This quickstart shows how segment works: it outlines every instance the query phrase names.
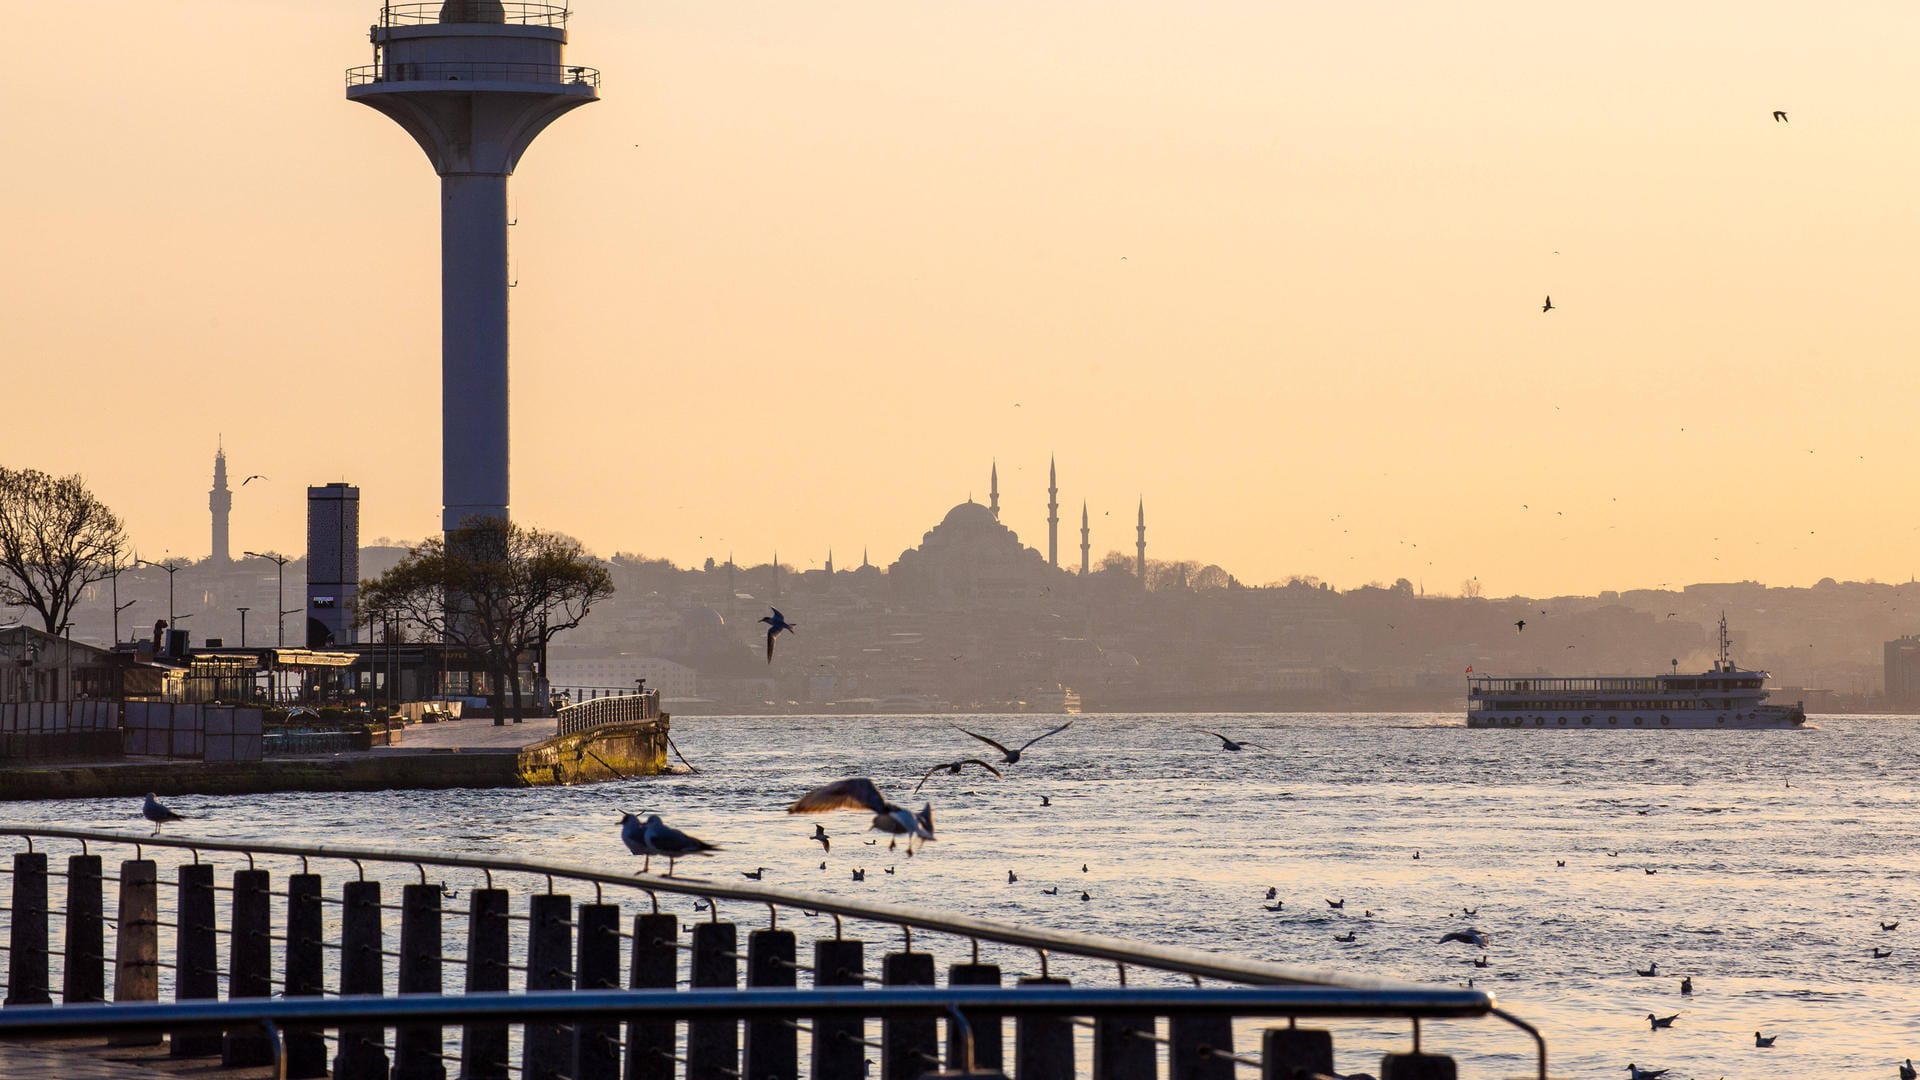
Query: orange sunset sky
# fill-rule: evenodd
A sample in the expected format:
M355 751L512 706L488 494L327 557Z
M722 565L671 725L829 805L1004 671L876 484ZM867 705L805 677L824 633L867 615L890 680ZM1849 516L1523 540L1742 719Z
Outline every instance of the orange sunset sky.
M1151 556L1216 562L1251 584L1311 573L1342 587L1404 576L1444 593L1477 576L1489 595L1570 593L1708 580L1906 579L1920 569L1920 507L1910 497L1916 406L1920 7L1909 3L1478 4L1077 2L576 2L568 59L603 69L602 101L565 117L534 144L513 182L513 508L518 520L575 534L598 552L794 563L891 561L1000 466L1003 520L1044 552L1047 455L1060 459L1063 561L1076 561L1081 500L1092 506L1094 555L1132 547L1135 499L1146 498ZM92 1L10 5L5 209L2 464L81 474L125 519L144 557L205 555L211 455L222 437L235 477L266 474L234 498L233 548L303 549L304 485L346 479L362 487L363 539L423 537L439 515L438 190L427 160L394 123L344 99L343 69L368 62L375 0Z

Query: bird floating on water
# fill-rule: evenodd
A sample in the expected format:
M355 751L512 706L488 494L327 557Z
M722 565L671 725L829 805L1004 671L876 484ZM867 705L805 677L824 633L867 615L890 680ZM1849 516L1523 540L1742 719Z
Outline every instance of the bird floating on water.
M956 729L992 747L1003 755L1003 764L1008 765L1016 764L1024 752L1037 742L1063 731L1072 725L1074 721L1070 720L1063 724L1029 740L1017 749L1010 749L995 740L983 735L966 730L955 725Z
M1659 1030L1665 1028L1671 1028L1681 1014L1675 1014L1665 1017L1658 1017L1650 1012L1647 1016L1651 1030Z
M795 629L795 625L788 622L782 613L776 608L770 608L771 616L762 617L758 621L769 625L766 641L766 649L767 661L770 665L773 654L775 639L780 632L786 631L790 632Z
M1763 1037L1759 1031L1754 1032L1755 1044L1756 1048L1769 1048L1773 1047L1778 1036L1768 1037Z
M1043 895L1059 895L1059 888L1057 886L1042 890Z
M1562 859L1556 859L1556 866L1562 868L1566 867L1566 860Z
M1277 899L1277 887L1270 886L1266 892L1265 899L1269 900L1273 900Z
M1050 807L1051 803L1050 796L1042 794L1041 797L1041 807Z
M1635 969L1637 975L1645 977L1652 977L1657 976L1657 962L1650 962L1646 969Z
M1351 943L1356 940L1356 936L1355 932L1350 930L1345 935L1336 935L1333 940L1337 942L1346 943Z
M1920 1073L1917 1073L1909 1057L1900 1068L1899 1072L1900 1080L1920 1080Z
M1631 1062L1627 1067L1631 1075L1631 1080L1656 1080L1671 1071L1667 1069L1649 1070L1641 1069Z
M1483 954L1473 960L1474 966L1478 968L1486 968L1490 966L1490 962L1487 955Z
M805 794L788 807L788 813L809 813L845 809L864 809L874 814L870 827L897 837L905 835L910 853L915 839L930 841L934 838L934 825L930 802L918 812L888 802L869 778L855 778L824 785ZM890 841L890 851L895 841Z
M1280 901L1273 904L1263 905L1263 909L1274 912L1278 912L1284 910L1284 901Z
M1898 928L1899 921L1893 922L1881 922L1880 927L1882 931L1892 931Z
M851 881L862 882L865 880L866 870L863 868L854 868L851 873Z
M741 872L742 876L751 880L762 880L766 867L757 867L752 871Z
M1878 959L1886 958L1892 956L1892 951L1890 948L1886 949L1875 947L1872 953L1873 958Z
M186 815L179 814L160 803L153 792L148 792L142 808L142 816L147 820L154 823L154 834L158 835L162 825L169 822L186 819Z
M1012 884L1016 883L1018 879L1014 871L1010 869L1007 874L1007 883Z
M1342 909L1344 906L1344 898L1337 900L1328 899L1326 902L1331 909Z
M1691 995L1693 991L1692 981L1690 977L1684 977L1681 981L1679 992L1683 995Z
M1087 902L1091 900L1090 893L1083 891L1080 898L1082 902Z

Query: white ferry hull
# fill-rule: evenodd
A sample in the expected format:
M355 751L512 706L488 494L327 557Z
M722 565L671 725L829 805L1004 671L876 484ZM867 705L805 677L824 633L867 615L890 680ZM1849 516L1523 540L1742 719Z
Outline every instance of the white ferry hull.
M1578 714L1471 711L1467 717L1468 727L1543 730L1615 730L1794 729L1807 727L1804 710L1778 706L1762 706L1749 711L1715 712L1688 710L1653 713L1584 713Z

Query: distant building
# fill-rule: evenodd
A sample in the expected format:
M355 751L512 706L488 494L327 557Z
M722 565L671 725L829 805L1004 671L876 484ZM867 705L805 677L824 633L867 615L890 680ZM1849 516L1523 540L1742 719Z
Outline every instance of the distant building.
M1884 677L1886 706L1895 709L1909 709L1920 708L1920 636L1907 635L1884 644Z
M213 563L223 565L230 562L229 524L232 495L228 485L227 470L223 447L217 446L212 487L209 497L209 506L211 513L211 536L210 559Z
M359 575L358 512L359 489L343 482L308 488L307 624L306 645L308 649L324 649L352 644L357 640L354 611Z

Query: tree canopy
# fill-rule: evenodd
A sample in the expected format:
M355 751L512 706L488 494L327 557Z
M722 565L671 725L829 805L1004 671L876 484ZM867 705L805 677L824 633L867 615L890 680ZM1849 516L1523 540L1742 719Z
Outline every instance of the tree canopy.
M0 465L0 604L31 609L40 615L46 632L57 635L68 621L85 588L118 570L118 555L128 542L121 520L89 490L81 476L55 477L35 469L16 470Z

